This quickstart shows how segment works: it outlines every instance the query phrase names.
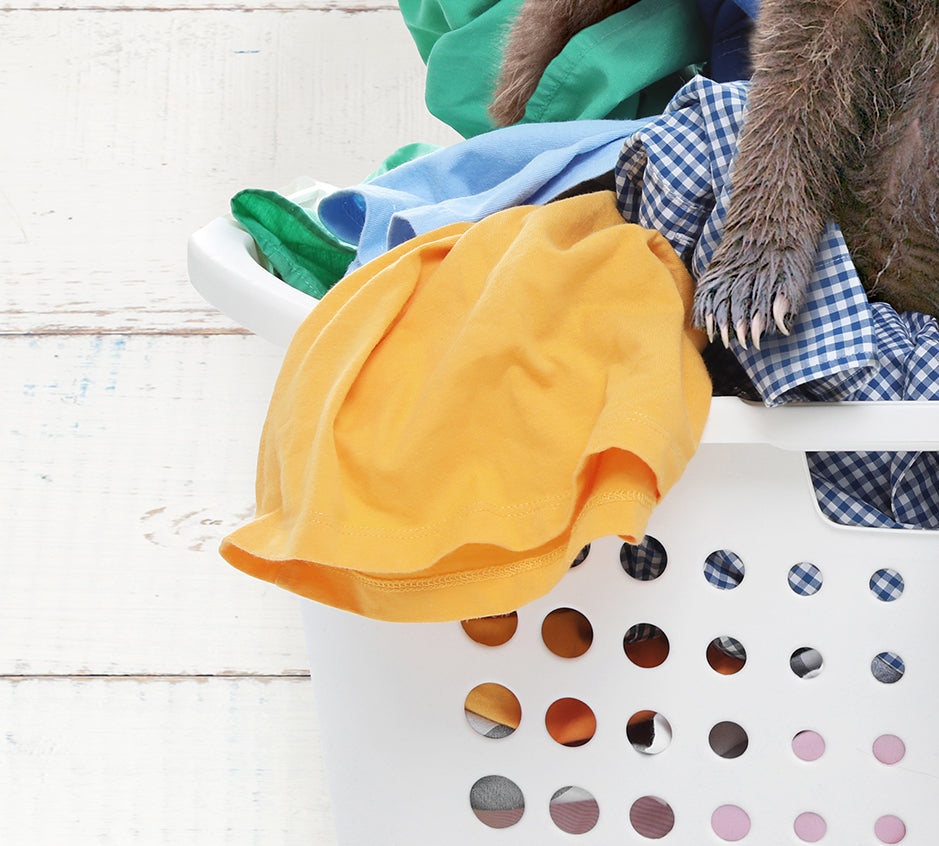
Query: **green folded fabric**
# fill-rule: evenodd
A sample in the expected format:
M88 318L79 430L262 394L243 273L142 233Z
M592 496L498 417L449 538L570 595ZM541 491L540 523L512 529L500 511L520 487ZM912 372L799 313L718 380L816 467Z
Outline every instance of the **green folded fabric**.
M302 207L276 192L262 189L244 189L231 199L231 213L237 221L254 239L262 255L262 264L286 283L318 299L343 277L355 255L356 249L335 236L322 221L315 210ZM438 149L438 145L416 142L399 148L390 154L365 181L373 179L400 165Z
M415 142L405 145L392 152L364 181L368 182L397 167L441 148L439 145L422 142Z
M710 49L709 37L695 0L644 0L576 34L547 68L527 108L523 122L543 122L585 119L627 119L660 113L671 96L686 81L696 64L706 62ZM486 110L495 86L505 36L522 0L399 0L401 12L427 68L425 99L430 112L468 138L493 128Z
M314 211L305 209L273 191L246 188L231 199L232 214L254 239L273 272L289 285L319 299L344 275L355 254L354 248L336 238L322 223Z

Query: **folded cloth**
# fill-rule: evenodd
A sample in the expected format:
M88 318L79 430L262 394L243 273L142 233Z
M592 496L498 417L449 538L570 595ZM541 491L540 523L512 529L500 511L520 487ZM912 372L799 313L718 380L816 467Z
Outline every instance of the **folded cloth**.
M334 236L322 223L315 209L308 209L275 192L261 189L245 189L233 196L230 203L232 215L253 238L270 270L290 286L319 299L346 273L355 253L353 248Z
M709 43L694 0L644 0L574 35L546 69L525 113L524 122L551 122L603 118L629 118L658 113L683 80L677 74L687 66L708 59ZM468 139L493 128L486 110L494 89L506 34L522 0L400 0L400 11L427 67L425 99L430 112Z
M359 185L340 190L323 199L319 207L320 218L335 236L355 246L357 251L349 270L353 270L410 239L452 223L477 221L490 214L518 205L540 205L554 199L581 183L612 171L625 139L638 130L646 121L575 121L563 123L507 127L433 152Z
M512 208L474 224L455 224L408 242L347 277L331 290L302 325L288 350L264 427L259 459L257 518L222 541L222 555L236 567L305 596L371 617L403 621L455 620L509 612L550 591L589 540L611 534L640 538L652 508L677 480L697 446L709 407L711 386L700 354L704 338L689 326L692 279L662 236L621 220L612 192L598 192L542 206Z
M939 529L939 451L867 452L818 452L808 454L807 461L821 510L837 523L885 528L914 528ZM899 314L886 303L877 302L870 305L877 366L851 399L882 400L939 401L939 323L932 317L913 312Z

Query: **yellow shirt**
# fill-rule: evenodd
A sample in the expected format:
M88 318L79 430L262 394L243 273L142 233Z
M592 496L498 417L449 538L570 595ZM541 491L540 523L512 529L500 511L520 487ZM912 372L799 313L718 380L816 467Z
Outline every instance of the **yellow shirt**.
M454 224L412 240L349 275L329 292L300 327L285 357L263 431L257 477L257 517L222 541L221 554L237 568L305 596L370 617L399 621L454 620L509 612L550 590L585 544L605 534L641 539L652 508L679 477L698 444L710 403L710 383L700 355L704 338L689 323L693 286L685 267L662 236L622 221L611 192L600 192L541 206L512 208L473 224Z

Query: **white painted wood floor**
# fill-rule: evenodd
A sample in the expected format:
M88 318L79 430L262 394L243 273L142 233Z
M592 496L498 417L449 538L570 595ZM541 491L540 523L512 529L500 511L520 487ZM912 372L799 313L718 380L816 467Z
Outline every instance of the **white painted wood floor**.
M243 187L281 188L301 175L354 185L396 146L418 140L449 144L456 136L425 113L422 64L394 4L366 0L174 1L137 5L108 0L85 6L50 0L0 2L0 114L3 154L0 158L0 381L2 488L0 492L0 845L101 844L335 844L298 609L293 597L230 569L215 551L221 535L252 515L256 443L281 353L208 307L189 286L184 265L187 234L227 210L229 197Z

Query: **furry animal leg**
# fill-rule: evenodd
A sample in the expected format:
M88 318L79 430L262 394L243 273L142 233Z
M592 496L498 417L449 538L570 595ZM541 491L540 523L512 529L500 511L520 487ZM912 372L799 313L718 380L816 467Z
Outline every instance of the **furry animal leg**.
M754 74L738 154L731 173L733 193L726 220L723 239L696 290L694 321L712 336L718 332L727 345L732 331L741 343L756 342L770 325L787 334L791 318L803 301L824 223L832 218L840 190L839 173L858 159L862 129L878 95L838 72L867 62L864 46L872 43L873 0L763 0L753 48Z
M524 117L526 106L549 63L559 54L566 43L578 32L631 5L638 0L525 0L509 34L497 86L489 111L495 126L505 126L516 123Z

